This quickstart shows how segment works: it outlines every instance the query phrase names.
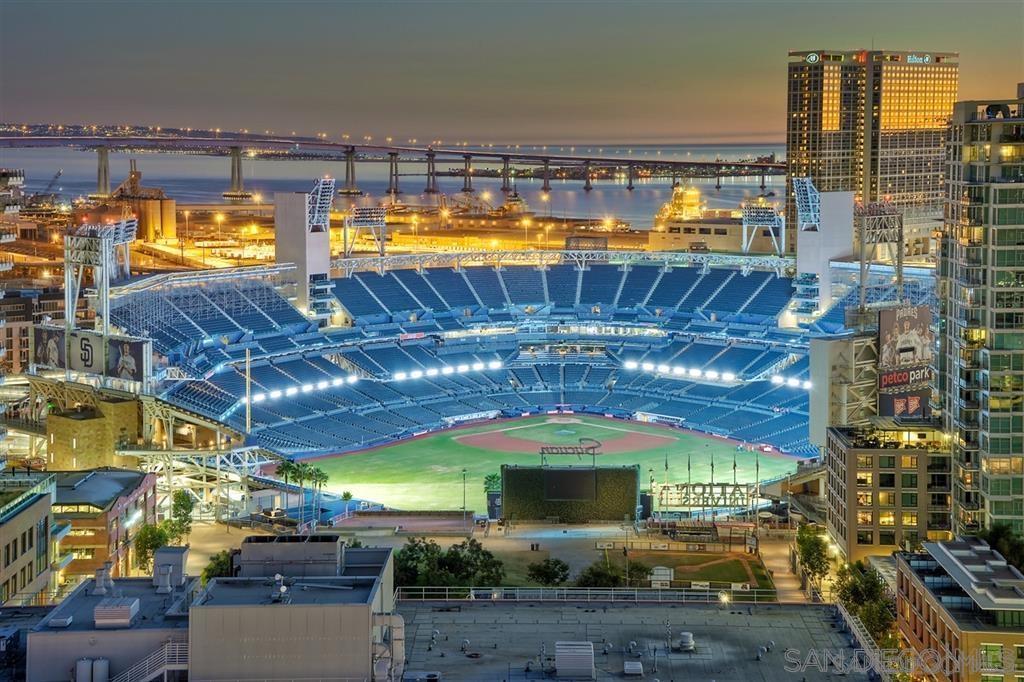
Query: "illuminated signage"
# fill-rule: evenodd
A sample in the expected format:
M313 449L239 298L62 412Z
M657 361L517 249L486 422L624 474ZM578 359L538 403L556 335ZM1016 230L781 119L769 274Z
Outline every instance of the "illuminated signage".
M805 57L805 61L810 64L815 64L820 60L820 56L816 53L810 53Z
M931 63L931 56L927 54L923 55L918 55L912 54L907 56L906 62L909 64L927 64Z
M703 483L672 484L662 485L655 483L651 488L661 508L728 507L746 507L753 503L757 496L757 489L753 484Z

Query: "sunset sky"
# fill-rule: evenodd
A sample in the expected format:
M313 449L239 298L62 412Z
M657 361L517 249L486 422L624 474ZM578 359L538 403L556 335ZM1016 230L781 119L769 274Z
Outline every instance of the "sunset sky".
M61 2L1 0L0 9L0 117L4 122L125 123L341 135L496 142L714 142L779 141L783 138L787 50L875 48L960 52L960 99L1012 96L1024 75L1024 0L815 1L595 2L521 0L512 3L444 1L302 2Z

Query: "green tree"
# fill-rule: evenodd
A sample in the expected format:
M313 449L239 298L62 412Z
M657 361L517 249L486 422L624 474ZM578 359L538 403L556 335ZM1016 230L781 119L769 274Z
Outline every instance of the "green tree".
M559 585L567 581L569 577L570 571L569 565L565 562L559 559L548 558L541 561L529 564L527 568L527 576L532 582L546 586L554 586Z
M1024 569L1024 543L1020 536L1016 535L1009 524L1003 523L996 523L981 532L979 536L998 552L1012 565L1020 569Z
M360 539L353 537L345 540L345 547L350 548L362 548L365 546Z
M485 493L490 492L499 492L501 489L501 477L500 473L492 473L485 476L484 481L484 489Z
M879 646L885 646L893 636L894 616L887 603L880 600L864 603L857 611L858 616L871 636Z
M155 551L160 548L170 544L170 536L165 524L145 524L139 528L134 538L133 543L137 566L144 571L151 571L153 558Z
M397 586L434 585L429 581L435 574L442 551L439 545L435 541L422 538L412 537L394 554L394 578Z
M650 587L652 568L640 562L627 560L628 570L624 576L624 583L630 587Z
M434 541L423 538L410 538L402 548L395 553L395 581L397 586L499 586L505 577L504 565L488 550L484 549L479 541L470 539L444 550Z
M829 563L826 544L820 533L815 532L810 526L804 525L799 529L796 541L799 561L813 584L820 585L821 579L827 575L829 568Z
M179 488L172 495L172 499L170 516L165 522L170 542L179 543L191 534L192 524L192 516L194 509L194 499L188 491Z
M604 560L599 560L580 571L576 578L575 583L577 587L597 588L602 587L621 587L624 583L624 576L619 567L611 564Z
M223 550L210 557L209 562L202 572L202 580L203 584L207 583L210 579L218 577L230 577L233 572L232 553L228 550Z
M855 612L862 605L873 602L886 600L885 585L883 579L875 569L865 566L861 561L853 564L841 566L837 573L833 589L836 598L848 611Z
M353 498L353 494L349 491L344 491L342 494L341 499L344 501L351 501Z

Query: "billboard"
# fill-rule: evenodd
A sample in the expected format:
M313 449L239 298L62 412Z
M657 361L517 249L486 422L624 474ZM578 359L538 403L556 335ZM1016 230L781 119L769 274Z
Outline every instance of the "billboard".
M103 336L98 332L87 330L73 330L68 337L64 329L39 325L33 328L32 351L32 363L38 366L53 369L66 369L87 374L102 375L112 378L142 382L151 372L152 359L151 340L113 336L107 337L105 354Z
M932 316L931 308L927 306L914 306L910 307L884 309L879 312L879 370L903 369L916 366L927 366L931 364L935 338L931 330Z
M595 469L589 468L570 469L564 468L548 468L543 471L544 495L545 501L558 501L591 500L596 499L596 474Z
M65 330L61 328L34 326L33 331L32 354L32 363L36 365L56 369L66 369L65 342Z
M70 342L68 348L68 368L74 371L96 374L103 374L102 355L102 346L103 340L100 334L93 332L77 330L70 333Z
M879 310L878 355L878 413L882 416L920 418L929 416L930 387L933 377L932 366L935 339L931 329L932 312L929 306L910 306Z
M146 362L151 359L149 348L150 341L120 337L110 337L108 343L106 376L113 378L140 382L145 379L147 372Z
M929 401L931 392L929 388L918 389L888 394L879 393L879 414L886 416L909 418L924 418L929 416L930 412Z

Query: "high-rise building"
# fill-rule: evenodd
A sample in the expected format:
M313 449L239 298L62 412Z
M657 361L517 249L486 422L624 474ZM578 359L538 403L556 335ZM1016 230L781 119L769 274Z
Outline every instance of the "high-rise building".
M904 217L908 255L927 254L935 220L941 216L945 132L957 94L958 74L957 54L871 50L843 51L791 51L788 71L787 126L787 225L796 225L796 214L789 177L811 177L819 192L853 191L857 200L870 202L886 200L909 211Z
M938 297L940 308L940 351L936 373L945 426L952 435L954 469L954 524L957 532L968 533L1001 521L1012 525L1016 533L1024 532L1024 97L1015 100L958 102L955 106L949 132L945 219L938 273Z

